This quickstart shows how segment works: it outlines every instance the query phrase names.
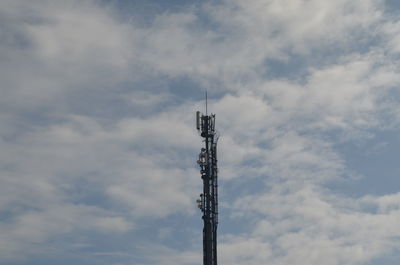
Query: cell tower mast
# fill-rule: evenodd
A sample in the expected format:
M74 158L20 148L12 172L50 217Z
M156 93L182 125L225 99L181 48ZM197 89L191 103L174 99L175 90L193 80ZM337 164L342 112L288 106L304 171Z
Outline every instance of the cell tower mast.
M201 150L197 163L199 164L200 168L201 177L203 181L203 192L197 202L198 206L203 214L202 218L204 223L203 234L203 265L217 265L217 236L218 214L218 178L217 155L217 148L218 134L215 130L215 114L208 115L204 115L197 111L196 114L196 125L205 145Z

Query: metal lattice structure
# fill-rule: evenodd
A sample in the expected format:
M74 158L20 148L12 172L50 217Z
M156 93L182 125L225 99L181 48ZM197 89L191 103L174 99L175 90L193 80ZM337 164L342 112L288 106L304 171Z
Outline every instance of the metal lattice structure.
M217 265L217 237L218 215L218 178L217 155L217 148L218 134L215 130L215 115L202 115L198 110L196 114L197 130L199 131L205 145L201 150L197 163L199 164L200 168L201 177L203 181L203 192L197 202L199 207L203 214L202 218L204 223L203 234L203 265Z

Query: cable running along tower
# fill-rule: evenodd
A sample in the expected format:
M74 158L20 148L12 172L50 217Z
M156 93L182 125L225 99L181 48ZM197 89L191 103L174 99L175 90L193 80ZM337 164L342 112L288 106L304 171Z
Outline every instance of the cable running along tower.
M196 114L196 125L205 145L201 150L197 163L199 164L200 168L201 177L203 181L203 192L197 202L199 208L203 214L202 218L204 223L203 232L203 265L217 265L217 236L218 214L218 178L217 155L217 143L219 136L215 129L215 114L208 115L204 115L197 111Z

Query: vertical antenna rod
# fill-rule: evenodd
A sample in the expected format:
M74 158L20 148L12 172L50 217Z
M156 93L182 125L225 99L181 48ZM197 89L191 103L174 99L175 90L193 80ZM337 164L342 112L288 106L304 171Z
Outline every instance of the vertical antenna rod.
M218 134L215 129L215 114L204 115L197 111L196 114L196 126L205 144L201 151L197 162L200 167L200 172L203 183L203 192L197 202L198 206L203 214L202 218L204 223L203 232L203 265L217 265L217 237L218 215L218 178L217 155L217 148ZM206 93L206 113L207 111L207 91Z
M206 117L208 113L207 107L208 109L208 101L207 94L207 90L205 91L206 105Z

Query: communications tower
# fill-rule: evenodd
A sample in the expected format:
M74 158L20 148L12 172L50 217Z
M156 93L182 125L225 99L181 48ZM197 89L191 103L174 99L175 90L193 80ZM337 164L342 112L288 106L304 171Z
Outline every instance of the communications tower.
M200 168L201 177L203 181L203 192L197 202L199 208L203 213L202 218L204 223L203 232L203 265L217 265L217 236L218 214L218 178L217 155L217 143L219 135L215 130L215 114L208 115L204 115L197 111L196 114L196 125L201 137L203 138L204 146L201 150L197 163L199 164Z

